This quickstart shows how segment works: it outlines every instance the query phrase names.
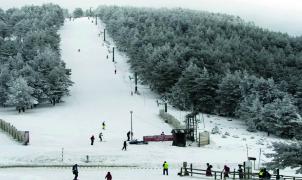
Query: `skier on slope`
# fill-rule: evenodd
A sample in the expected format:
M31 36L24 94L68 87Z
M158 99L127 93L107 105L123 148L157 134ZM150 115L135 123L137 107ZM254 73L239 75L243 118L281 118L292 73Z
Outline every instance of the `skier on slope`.
M126 152L127 148L127 143L128 142L124 141L122 150L125 150Z
M105 130L105 121L103 121L102 125L102 129Z
M127 133L127 141L130 141L130 136L131 132L129 130Z
M100 141L102 141L102 135L103 137L102 132L100 132L99 137Z
M95 144L94 143L95 138L93 134L90 138L91 142L91 145Z

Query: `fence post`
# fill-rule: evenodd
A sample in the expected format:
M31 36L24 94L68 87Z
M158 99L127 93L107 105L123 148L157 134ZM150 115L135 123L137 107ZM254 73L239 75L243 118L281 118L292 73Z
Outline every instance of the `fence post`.
M190 167L191 177L193 174L193 166L191 162Z
M217 179L216 176L216 170L214 173L215 177L213 178L216 180Z
M234 168L234 173L233 171L234 175L233 173L233 179L235 179L236 172Z
M220 179L222 179L223 175L222 177L222 172L220 172Z

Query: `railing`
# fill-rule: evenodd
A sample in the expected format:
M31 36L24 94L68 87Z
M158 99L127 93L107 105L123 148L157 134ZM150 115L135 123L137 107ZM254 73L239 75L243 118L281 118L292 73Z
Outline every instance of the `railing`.
M259 178L258 173L247 172L243 172L241 173L242 177L240 178L239 176L239 172L234 169L234 170L229 172L229 175L228 179L246 179L259 180L263 179L264 178ZM193 168L193 166L191 163L189 167L182 167L179 173L177 173L181 176L188 176L199 175L206 176L206 170ZM283 175L273 174L270 179L274 180L302 180L302 177L288 176ZM223 174L223 172L219 171L210 171L212 172L212 176L207 176L209 180L210 179L212 178L216 180L224 179Z
M0 129L7 133L13 138L17 140L19 142L25 144L23 145L27 145L29 142L29 132L27 131L20 131L12 125L9 123L5 122L5 121L0 119Z

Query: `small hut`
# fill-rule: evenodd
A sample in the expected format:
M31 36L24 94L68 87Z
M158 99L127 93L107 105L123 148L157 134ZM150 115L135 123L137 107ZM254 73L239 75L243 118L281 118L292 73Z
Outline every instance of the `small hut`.
M187 129L173 129L171 133L172 133L174 139L172 145L175 146L184 147L186 146L186 142L187 138L186 139L187 133Z

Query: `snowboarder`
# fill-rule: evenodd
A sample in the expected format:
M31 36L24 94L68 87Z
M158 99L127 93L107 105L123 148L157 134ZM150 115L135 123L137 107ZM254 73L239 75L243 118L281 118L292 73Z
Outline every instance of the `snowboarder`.
M112 176L110 172L109 171L105 177L105 179L110 180L112 180Z
M163 167L163 175L168 175L168 163L165 161L164 160Z
M72 168L72 172L75 176L73 180L77 180L78 174L78 166L76 163Z
M103 121L102 125L102 129L105 130L105 122Z
M100 143L102 140L102 136L103 136L101 131L99 135Z
M93 134L90 139L91 141L91 145L95 144L94 143L95 138Z
M128 131L127 134L127 141L130 141L130 133L132 132Z
M208 163L207 162L206 176L212 176L212 171L211 168L212 170L212 165L211 165Z
M225 178L229 177L230 168L226 165L224 165L224 167L223 171L222 171L224 175L224 179L227 179Z
M122 150L125 150L126 152L127 148L127 143L128 142L124 141Z

